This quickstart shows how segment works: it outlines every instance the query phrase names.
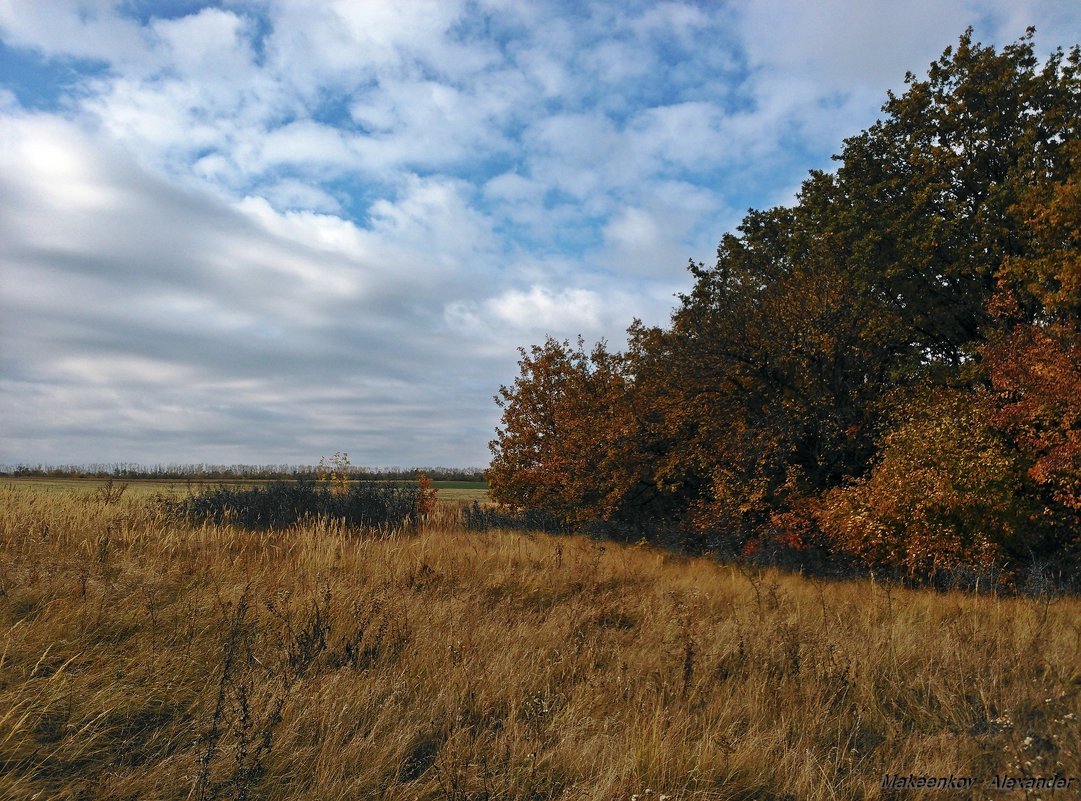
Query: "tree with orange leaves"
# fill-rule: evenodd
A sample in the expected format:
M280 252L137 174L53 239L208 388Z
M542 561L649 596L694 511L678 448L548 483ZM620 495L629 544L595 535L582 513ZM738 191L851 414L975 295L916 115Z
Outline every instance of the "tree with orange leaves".
M1081 48L1054 52L1041 66L1034 53L1032 33L998 51L974 41L969 30L899 96L889 95L882 120L844 143L836 173L812 172L793 207L749 212L736 232L722 237L715 265L691 264L694 288L681 298L669 327L632 326L625 354L550 341L523 354L520 378L499 392L504 422L492 444L491 489L496 500L548 510L567 520L635 520L644 527L678 525L699 541L742 546L826 547L881 565L926 572L958 565L988 566L1062 551L1079 526L1081 226Z

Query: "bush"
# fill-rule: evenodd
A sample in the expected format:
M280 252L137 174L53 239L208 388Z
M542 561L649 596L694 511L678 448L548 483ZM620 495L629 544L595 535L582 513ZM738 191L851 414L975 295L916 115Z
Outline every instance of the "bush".
M500 528L524 531L539 531L549 533L571 533L572 527L557 516L545 510L529 508L511 511L500 508L483 507L475 501L471 505L465 508L463 514L463 521L466 528L475 531L484 531L495 528Z
M378 482L362 482L351 484L342 491L335 491L311 481L301 480L294 482L274 482L264 487L244 488L218 487L178 501L168 500L164 502L170 512L196 523L229 523L251 530L284 529L306 520L323 518L338 521L351 528L395 527L416 523L418 516L418 503L421 499L421 490L417 487Z
M1032 547L1031 513L1021 493L1021 475L1016 456L988 422L991 416L988 399L975 391L937 388L922 393L913 393L907 403L899 404L898 422L883 440L879 459L868 476L827 494L818 507L818 524L837 550L855 556L872 569L904 568L911 574L931 575L968 567L980 572L1022 559Z

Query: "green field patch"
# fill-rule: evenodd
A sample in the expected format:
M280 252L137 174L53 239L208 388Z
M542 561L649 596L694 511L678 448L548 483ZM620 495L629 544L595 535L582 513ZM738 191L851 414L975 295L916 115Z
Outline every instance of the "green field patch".
M470 490L480 490L487 491L488 487L487 482L481 481L472 481L434 480L432 482L433 486L440 490L447 489Z

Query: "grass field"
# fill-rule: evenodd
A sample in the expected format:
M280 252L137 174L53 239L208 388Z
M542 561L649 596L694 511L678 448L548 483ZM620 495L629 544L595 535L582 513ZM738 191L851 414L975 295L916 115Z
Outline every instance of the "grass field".
M207 487L216 487L221 485L250 487L272 483L268 481L244 481L155 479L149 478L127 479L26 477L2 477L0 483L14 487L32 487L39 491L65 493L74 492L99 493L107 487L117 491L123 486L125 494L144 497L152 497L159 494L178 496ZM487 502L487 484L483 482L453 481L432 481L433 486L438 490L440 501L477 501L483 503Z
M869 582L818 582L774 572L752 572L641 547L623 547L579 538L460 530L454 503L446 503L422 529L370 538L325 523L271 534L178 523L163 516L140 490L111 501L83 488L2 482L0 497L0 799L611 799L679 799L1076 798L1079 791L995 792L985 785L995 777L1081 777L1081 601L1069 598L1008 598L920 592ZM970 791L882 790L883 774L973 777L980 783Z

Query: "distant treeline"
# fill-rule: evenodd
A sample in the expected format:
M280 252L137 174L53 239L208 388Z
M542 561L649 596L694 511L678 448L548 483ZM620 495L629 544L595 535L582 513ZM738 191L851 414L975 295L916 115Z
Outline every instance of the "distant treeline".
M63 465L0 465L0 475L27 477L81 478L238 480L317 480L320 476L320 466L283 464L255 465L172 464L166 465L146 465L134 463L113 463L107 464ZM349 480L415 480L421 472L433 481L465 481L478 482L484 480L484 470L479 468L427 467L405 468L398 467L378 468L352 467L348 468Z

